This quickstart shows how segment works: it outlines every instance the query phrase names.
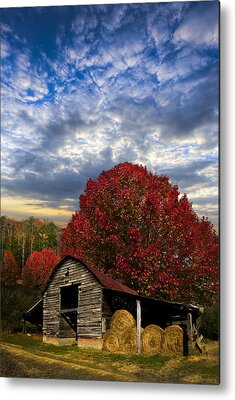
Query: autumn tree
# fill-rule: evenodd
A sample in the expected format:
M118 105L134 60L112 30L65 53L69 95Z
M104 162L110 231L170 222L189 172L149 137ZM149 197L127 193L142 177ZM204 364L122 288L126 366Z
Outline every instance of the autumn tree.
M19 279L21 272L12 252L10 251L6 251L4 252L3 261L0 266L1 278L1 283L7 286L11 286L16 284L17 279Z
M26 262L23 268L22 273L23 283L28 286L43 286L47 283L48 278L56 264L59 262L60 258L61 257L57 256L53 249L45 249L40 252L33 252Z
M169 300L195 302L202 304L210 304L216 300L218 289L218 239L211 223L205 219L200 220L194 211L186 195L180 196L177 186L171 184L166 176L158 176L148 171L145 167L125 162L101 173L97 180L89 179L85 189L85 193L80 196L80 210L76 212L62 234L60 253L63 256L69 254L77 257L95 266L145 295Z

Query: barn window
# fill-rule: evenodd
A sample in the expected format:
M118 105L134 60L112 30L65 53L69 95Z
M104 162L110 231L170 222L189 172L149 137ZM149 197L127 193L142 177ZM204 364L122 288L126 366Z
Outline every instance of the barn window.
M60 308L61 310L74 309L78 308L78 287L81 285L77 284L71 284L73 285L68 285L60 288Z

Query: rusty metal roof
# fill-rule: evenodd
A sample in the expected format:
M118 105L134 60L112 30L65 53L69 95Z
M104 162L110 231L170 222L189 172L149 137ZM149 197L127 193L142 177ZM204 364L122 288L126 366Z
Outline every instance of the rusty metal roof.
M130 294L138 295L138 293L132 289L123 284L119 281L114 279L98 270L92 266L87 266L86 264L86 266L89 270L97 279L104 288L115 290Z

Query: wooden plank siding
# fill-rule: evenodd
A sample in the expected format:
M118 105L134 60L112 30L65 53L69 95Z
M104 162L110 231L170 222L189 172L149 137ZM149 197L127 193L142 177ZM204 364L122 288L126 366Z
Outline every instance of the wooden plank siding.
M64 337L66 334L65 324L61 323L60 306L60 288L66 285L70 285L73 283L79 284L78 289L77 328L77 338L93 338L102 337L102 286L88 269L78 261L67 259L56 271L44 294L43 303L43 334L49 337ZM67 329L67 333L71 335L70 329ZM68 277L65 273L69 271Z

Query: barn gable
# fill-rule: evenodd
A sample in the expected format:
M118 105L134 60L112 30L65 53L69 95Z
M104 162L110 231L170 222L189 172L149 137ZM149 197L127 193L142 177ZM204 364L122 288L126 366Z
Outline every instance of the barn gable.
M131 294L138 295L138 293L132 289L123 284L117 280L114 279L103 273L92 266L90 265L84 264L81 260L69 255L63 258L55 267L51 275L48 280L47 285L44 291L46 291L52 280L57 271L65 262L69 261L69 260L84 266L85 268L89 270L101 285L103 287L107 289L110 289L119 291Z
M101 328L102 322L102 287L92 272L79 260L69 257L65 257L55 268L49 280L44 292L43 301L43 331L44 341L56 342L60 338L62 343L73 342L81 338L98 338L102 336L102 332Z

